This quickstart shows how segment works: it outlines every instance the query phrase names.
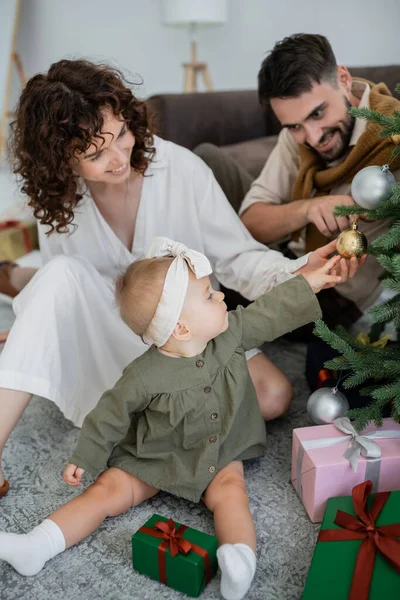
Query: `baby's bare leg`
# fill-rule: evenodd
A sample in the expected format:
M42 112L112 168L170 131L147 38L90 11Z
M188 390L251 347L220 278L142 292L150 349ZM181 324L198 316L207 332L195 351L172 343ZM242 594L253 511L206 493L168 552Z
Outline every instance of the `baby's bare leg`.
M56 523L63 533L68 548L84 538L97 529L106 517L119 515L125 512L130 508L138 505L155 495L159 490L143 482L132 475L118 468L112 467L102 473L96 481L86 491L63 506L47 518Z
M217 556L221 572L221 594L227 600L240 600L247 593L255 573L256 563L256 537L254 523L250 511L245 483L242 463L238 461L233 461L218 473L205 492L204 499L205 504L214 514L215 530L220 546L217 552Z
M204 501L207 507L214 513L215 531L220 545L227 543L231 544L238 543L243 543L249 545L255 552L256 548L256 537L254 524L250 510L244 477L242 461L234 461L221 470L216 476L207 489L204 496Z
M267 421L274 419L283 415L288 409L293 399L293 388L286 375L275 366L265 354L259 353L251 358L248 362L248 370L255 388L262 416Z
M156 494L158 490L148 485L131 475L117 468L110 468L101 475L95 483L88 488L85 492L62 507L27 534L0 533L0 559L7 562L22 575L29 576L35 575L42 569L46 562L64 550L93 532L107 516L116 516L137 505Z

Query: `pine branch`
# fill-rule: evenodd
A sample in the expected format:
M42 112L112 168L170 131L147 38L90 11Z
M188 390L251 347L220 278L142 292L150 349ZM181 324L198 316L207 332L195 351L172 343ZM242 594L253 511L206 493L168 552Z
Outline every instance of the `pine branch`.
M386 250L383 254L381 249L372 247L370 246L367 250L367 254L377 257L385 255L389 257L389 258L393 257L398 254L398 253L397 249L390 250ZM386 274L382 274L382 279L385 275Z
M382 406L375 402L376 403L372 402L363 408L352 409L348 411L347 416L353 421L353 425L355 429L359 432L365 429L365 428L369 423L374 422L377 427L381 427L383 423L382 415L382 411L385 405L384 403Z
M394 396L393 403L392 413L391 415L393 419L394 420L398 422L400 421L400 397L398 394L395 398Z
M340 336L330 331L330 330L323 321L319 319L316 321L315 326L313 333L318 336L326 342L332 347L336 350L342 354L351 355L355 355L355 352L350 345L345 342Z
M380 384L373 384L369 385L369 386L361 388L358 393L359 393L360 396L371 396L374 391L381 386L380 385Z
M396 158L400 157L400 146L396 146L398 147L395 147L392 153L392 159L396 159Z
M371 399L370 403L363 408L350 410L348 414L353 420L357 430L363 429L369 422L374 421L378 427L382 425L382 413L387 403L392 402L392 417L400 421L400 346L390 346L383 348L366 344L354 338L342 328L333 332L321 321L317 321L314 332L341 355L325 363L324 367L346 373L341 382L344 389L363 386L359 393ZM381 278L382 286L395 292L396 296L382 304L371 307L368 312L372 318L371 341L377 341L385 323L393 322L400 340L400 182L392 185L390 198L382 202L374 210L367 210L359 206L335 206L333 213L336 216L366 215L368 219L389 221L391 224L388 230L369 245L368 254L375 256L385 271ZM384 137L396 135L400 135L400 111L394 111L390 117L366 108L353 108L349 111L353 116L365 119L381 127L380 136ZM392 156L396 158L400 157L400 145L395 147ZM395 88L400 94L400 83Z
M384 128L389 128L393 126L393 118L383 115L380 113L369 108L357 108L353 107L348 111L351 115L358 118L362 118L377 124Z
M324 363L324 368L334 371L346 371L351 369L351 365L347 359L343 356L339 356L341 357L336 357L333 359L329 360Z
M397 279L400 279L400 254L396 253L395 255L391 257L392 272Z
M367 214L368 212L368 216L373 213L357 205L348 206L346 205L336 205L333 210L333 216L345 216Z
M400 281L392 278L386 278L381 281L382 288L389 289L395 292L400 294Z
M352 107L349 112L353 116L367 120L376 124L382 127L382 131L378 132L381 137L387 137L398 134L400 131L400 118L398 112L394 111L390 117L368 108L358 108Z
M389 230L384 234L380 236L371 243L370 247L376 249L380 249L383 251L390 250L400 245L400 221L396 221L398 222L393 223Z
M380 203L376 209L368 211L365 211L368 217L373 220L384 220L389 219L395 221L400 217L400 209L399 200L397 200L397 191L395 196L392 195L389 199L384 201Z
M344 205L338 205L334 207L333 212L334 217L335 216L366 215L368 219L375 220L383 220L390 219L395 220L400 218L400 196L398 201L393 201L393 194L388 200L381 202L377 208L369 210L354 204L350 206Z
M398 360L384 360L379 362L375 359L371 360L371 356L365 358L364 354L360 354L351 366L352 372L346 379L344 383L344 387L356 387L370 379L376 381L386 381L396 379L400 376L400 364Z
M392 275L398 278L397 271L398 271L400 276L400 261L395 259L399 258L397 254L391 256L387 254L378 254L377 259L381 265L387 273L387 277L391 277L389 276ZM383 276L382 279L383 281Z
M400 398L400 378L392 383L381 386L372 392L372 398L375 400L382 401L386 403L396 398Z
M347 389L354 388L370 380L373 376L373 372L369 369L365 369L357 372L346 378L343 382L343 387Z
M391 360L400 362L400 348L395 346L389 345L379 350L379 351L376 356L376 360L378 361L385 360Z
M374 323L380 323L384 322L387 323L395 319L396 315L400 313L400 300L398 296L394 296L396 297L390 299L383 304L370 307L368 310L368 314L370 314Z

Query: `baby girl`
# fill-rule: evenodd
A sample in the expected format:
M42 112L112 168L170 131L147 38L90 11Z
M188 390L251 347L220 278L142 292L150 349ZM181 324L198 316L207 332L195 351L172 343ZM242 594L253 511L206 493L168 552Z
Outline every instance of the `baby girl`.
M228 313L223 293L214 290L210 282L211 266L205 256L167 238L155 238L147 258L132 263L117 281L116 296L121 315L126 324L151 347L128 366L114 388L106 392L84 422L77 447L64 471L64 481L73 486L81 485L82 474L87 471L97 478L83 493L60 508L27 534L0 533L0 559L7 561L22 575L33 575L39 572L48 560L92 533L106 517L116 516L144 502L162 490L195 502L202 500L213 514L219 546L217 556L221 574L221 595L228 600L240 600L248 591L256 569L256 535L247 495L243 471L243 460L263 455L266 443L266 430L245 358L246 351L320 317L321 313L315 293L340 281L339 277L331 273L340 257L334 257L324 267L304 277L299 275L273 289L248 306Z

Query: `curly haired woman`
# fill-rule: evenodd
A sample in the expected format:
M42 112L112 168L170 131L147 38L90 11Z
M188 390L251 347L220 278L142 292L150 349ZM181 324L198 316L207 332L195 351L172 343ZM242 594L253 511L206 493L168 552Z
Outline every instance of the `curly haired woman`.
M256 242L241 223L216 182L210 169L191 152L153 135L145 103L134 96L120 73L111 67L82 60L61 60L51 66L47 74L36 75L27 84L21 96L13 129L12 146L15 172L21 177L22 188L38 221L43 267L36 274L8 264L9 283L17 294L13 304L16 319L0 358L0 454L17 421L33 395L39 395L55 402L67 419L79 426L105 390L113 386L125 366L147 348L121 320L113 301L113 282L119 271L144 253L155 236L167 235L209 256L217 280L252 300L296 273L321 267L336 247L331 244L306 257L292 261ZM271 419L283 413L291 403L292 391L289 381L257 348L248 354L248 365L264 418ZM342 281L353 275L359 266L341 261L340 274ZM8 485L0 469L0 497L8 491Z

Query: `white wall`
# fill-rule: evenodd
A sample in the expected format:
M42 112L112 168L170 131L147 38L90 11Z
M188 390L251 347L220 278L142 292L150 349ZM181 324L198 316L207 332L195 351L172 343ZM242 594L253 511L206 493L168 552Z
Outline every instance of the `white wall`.
M133 75L140 74L144 80L144 85L137 88L137 94L142 97L161 92L180 92L184 83L181 63L189 59L189 40L187 30L163 26L161 19L161 0L21 0L21 12L17 46L28 77L40 71L46 71L50 64L64 57L82 57L110 62ZM258 69L265 54L277 40L296 32L323 33L331 41L339 61L349 66L390 64L400 64L400 0L380 0L380 4L375 0L228 0L229 7L228 22L222 27L205 29L198 34L199 58L208 62L215 89L255 88ZM4 164L0 174L0 213L16 202L13 181L6 172ZM17 99L21 88L15 75L12 90L13 101ZM4 37L4 23L0 22L0 37ZM1 53L0 62L6 62L8 57Z
M3 113L3 104L5 101L7 82L8 78L9 62L3 58L9 56L12 48L16 10L17 5L16 0L1 0L0 3L0 80L0 120Z
M293 33L316 33L325 35L331 43L338 61L348 66L366 66L390 64L400 64L400 0L381 0L377 2L373 0L230 0L230 9L229 22L216 37L210 30L204 33L205 42L202 49L202 58L209 61L212 66L213 78L218 89L256 88L256 75L263 58L276 42Z
M333 0L228 0L229 10L228 22L223 27L204 29L198 35L199 59L208 61L215 89L255 88L256 75L263 56L279 39L296 32L323 33L330 40L340 62L353 66L400 63L399 41L400 31L400 0ZM190 57L187 30L163 26L161 19L161 0L22 0L18 45L28 76L47 68L51 63L63 57L83 56L99 60L111 60L121 67L143 76L144 82L141 94L148 95L159 92L181 92L183 81L181 63Z

